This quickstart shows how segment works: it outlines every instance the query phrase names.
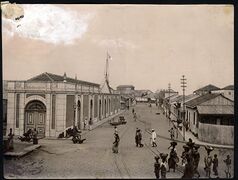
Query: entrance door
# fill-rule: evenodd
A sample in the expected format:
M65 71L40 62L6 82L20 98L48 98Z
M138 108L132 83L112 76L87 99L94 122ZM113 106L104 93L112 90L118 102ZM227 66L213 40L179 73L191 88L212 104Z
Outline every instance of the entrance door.
M45 121L46 109L44 104L39 101L30 101L32 102L28 103L25 109L25 132L30 129L32 129L32 131L35 127L38 132L38 137L44 137L45 135Z

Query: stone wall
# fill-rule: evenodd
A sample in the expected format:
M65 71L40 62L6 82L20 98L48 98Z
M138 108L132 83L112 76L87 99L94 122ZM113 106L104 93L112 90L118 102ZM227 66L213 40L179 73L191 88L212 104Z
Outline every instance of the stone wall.
M199 125L198 136L199 140L206 142L217 144L230 145L234 145L234 126L230 126L220 125L209 124L201 123L199 121Z

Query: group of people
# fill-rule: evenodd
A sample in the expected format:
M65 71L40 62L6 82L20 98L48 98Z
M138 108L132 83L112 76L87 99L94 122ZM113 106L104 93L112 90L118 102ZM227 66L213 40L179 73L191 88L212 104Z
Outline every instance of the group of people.
M31 139L33 139L33 144L38 144L38 140L37 136L38 132L37 131L35 127L34 130L30 129L22 135L25 137L17 137L22 141L26 141L30 142ZM12 130L12 128L10 128L10 131L8 135L6 147L6 151L10 151L14 150L14 136L15 136Z
M93 129L91 127L93 123L91 116L88 123L88 121L87 116L84 120L84 130L86 130L87 128L88 125L88 131L89 130Z
M195 177L199 178L200 176L199 172L198 171L198 167L200 159L200 154L197 150L201 147L192 141L190 138L188 142L183 146L184 150L181 157L182 159L182 165L184 168L183 175L181 178L191 179ZM160 156L155 156L154 171L155 175L157 179L162 178L166 178L166 172L168 172L172 169L175 171L175 169L179 160L177 153L176 148L177 143L173 141L168 149L171 149L169 156L168 163L168 171L166 166L168 154L162 153L161 152ZM211 169L213 170L214 174L214 175L218 177L218 158L216 153L213 158L210 154L210 153L213 149L213 148L209 146L205 146L206 152L207 150L207 155L205 156L204 161L205 166L204 169L206 173L206 177L210 178L211 173ZM224 161L226 165L226 171L225 169L226 177L227 178L231 178L231 160L229 155L227 155L227 157ZM159 162L159 159L163 160L161 161L163 162Z
M38 134L38 132L35 127L33 130L31 128L29 129L24 133L23 132L23 137L21 136L18 138L22 141L24 141L31 142L29 141L33 140L33 144L38 144L38 136L37 138Z

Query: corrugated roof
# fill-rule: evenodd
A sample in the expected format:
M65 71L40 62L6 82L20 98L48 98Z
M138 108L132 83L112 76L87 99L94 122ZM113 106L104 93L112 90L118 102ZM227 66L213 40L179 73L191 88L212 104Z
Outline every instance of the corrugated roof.
M207 92L215 90L219 90L221 89L211 84L210 84L206 86L205 86L194 91L194 92L203 91L207 91Z
M200 106L197 106L198 113L201 114L215 114L213 115L220 114L230 114L230 115L234 114L234 106L230 105L204 105Z
M192 108L202 103L214 98L218 96L220 96L220 94L212 94L208 93L208 94L203 95L188 101L184 104L186 104L186 106L192 107Z
M234 90L234 85L230 85L225 87L221 90Z
M59 82L63 82L64 80L64 76L62 76L50 73L44 72L46 73L43 73L28 80L26 81L47 81L56 82L54 81ZM99 87L100 85L98 84L85 81L75 79L67 77L66 76L66 81L69 82L73 83L82 84L97 86Z

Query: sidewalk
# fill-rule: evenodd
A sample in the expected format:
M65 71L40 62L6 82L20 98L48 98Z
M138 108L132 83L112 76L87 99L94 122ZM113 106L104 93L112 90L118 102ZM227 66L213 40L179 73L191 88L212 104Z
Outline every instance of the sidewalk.
M14 157L18 158L23 156L31 152L36 149L40 148L42 146L38 144L36 145L31 145L27 147L24 147L26 148L19 150L21 151L9 151L4 153L4 156L10 157ZM17 144L16 142L15 147Z
M189 139L190 137L193 141L193 143L194 141L196 145L197 144L201 146L208 146L206 145L216 148L223 148L230 149L234 149L234 146L232 145L226 145L214 144L201 141L196 137L189 131L185 131L185 141L186 143ZM178 130L178 131L183 138L183 130ZM170 121L171 122L176 126L178 124L174 124L176 123L172 121L167 118L169 122Z
M81 129L82 133L81 135L83 136L87 134L89 132L103 124L116 117L123 113L125 110L121 110L121 111L115 114L105 118L99 121L94 123L91 127L91 130L87 129L86 130L82 129L82 131ZM72 139L72 137L66 138L49 137L48 137L43 138L46 140L48 139L49 140L65 140Z

